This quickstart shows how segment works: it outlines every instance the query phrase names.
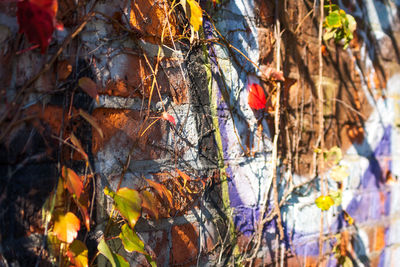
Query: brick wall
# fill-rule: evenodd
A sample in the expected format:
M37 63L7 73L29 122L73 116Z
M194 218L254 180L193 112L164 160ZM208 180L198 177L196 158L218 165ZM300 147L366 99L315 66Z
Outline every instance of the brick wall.
M59 19L64 23L65 31L56 32L45 56L35 50L15 54L29 46L25 37L17 35L16 3L0 3L0 19L1 64L0 77L2 84L2 118L0 165L1 178L0 195L0 251L10 263L17 261L32 265L37 261L37 250L41 245L40 209L56 183L60 162L83 174L86 166L81 156L58 141L72 132L79 138L96 172L95 226L88 238L95 244L107 224L111 203L102 193L105 186L116 189L118 185L138 189L148 186L144 178L164 183L174 196L174 207L170 209L159 206L159 220L141 218L135 228L159 266L223 266L240 262L249 264L261 210L271 211L277 204L273 199L272 164L274 125L273 112L252 110L248 105L248 84L257 83L265 88L270 98L275 86L265 79L261 70L277 65L273 24L279 19L282 31L281 62L285 80L282 84L282 92L277 184L284 234L280 236L275 216L266 223L254 264L262 267L280 261L287 266L333 266L338 262L331 252L340 235L343 249L355 266L393 266L399 252L399 197L398 170L399 70L400 55L397 46L399 24L397 3L375 1L343 1L341 7L356 18L358 25L356 37L347 50L331 42L325 42L323 75L325 134L325 148L339 146L344 154L341 165L347 166L350 175L342 182L343 200L340 206L331 208L323 214L324 258L319 251L321 210L313 203L320 194L319 178L312 173L315 167L314 150L317 146L317 101L316 92L318 77L318 7L311 1L280 1L277 8L274 1L232 0L214 4L204 1L200 4L213 20L205 15L199 39L190 44L183 36L184 12L179 5L164 25L171 2L147 0L135 1L93 1L79 4L66 0L59 2ZM96 14L74 40L67 44L55 63L31 85L23 96L17 94L30 78L40 71L92 7ZM175 189L176 168L193 178L189 186L202 189L192 194L185 194ZM76 85L81 76L95 80L100 97L98 104ZM92 114L104 134L103 138L84 120L74 115L80 107ZM138 253L128 254L121 250L133 266L147 265L145 257ZM331 179L329 166L318 174L326 176L329 190L337 190L340 186ZM153 123L165 109L176 120L176 125L164 120ZM61 64L71 64L72 74L65 79L59 77ZM344 210L355 220L352 226L345 220ZM106 265L106 258L98 257L98 265ZM116 240L113 248L120 247Z

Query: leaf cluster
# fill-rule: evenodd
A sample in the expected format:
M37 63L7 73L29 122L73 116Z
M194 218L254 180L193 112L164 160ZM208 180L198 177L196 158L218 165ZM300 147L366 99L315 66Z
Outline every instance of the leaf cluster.
M347 48L350 42L353 38L353 33L356 29L357 25L354 17L348 14L343 10L336 5L332 4L324 7L328 9L328 16L326 16L324 23L325 32L323 38L325 41L329 40L333 38L337 44L342 41L344 42L344 48Z

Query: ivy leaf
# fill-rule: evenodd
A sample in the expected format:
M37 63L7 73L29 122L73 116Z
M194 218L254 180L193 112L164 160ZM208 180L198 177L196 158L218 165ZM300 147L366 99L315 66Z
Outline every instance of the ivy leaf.
M176 123L174 117L167 113L168 112L163 112L161 117L162 119L170 122L174 125L176 126Z
M121 228L121 233L119 234L119 238L120 238L123 244L124 248L127 252L133 252L135 251L144 254L148 254L145 250L143 241L139 238L135 232L126 224L124 224Z
M348 27L349 31L353 33L356 29L357 28L357 24L353 16L348 14L346 14L346 18L348 23Z
M158 183L148 179L145 179L149 184L152 188L154 188L161 197L166 198L170 206L174 205L173 204L172 195L170 191L162 184Z
M56 214L55 217L54 227L53 231L57 238L62 241L67 243L71 243L77 236L78 232L80 228L80 221L73 213L69 212L65 215L61 214Z
M327 162L331 163L335 165L339 163L342 158L342 152L340 148L336 146L333 146L329 151L325 151L324 154L324 160Z
M349 174L346 166L337 165L332 168L330 172L330 177L337 182L341 182L346 178L350 175Z
M263 73L263 74L265 77L265 78L273 80L280 81L284 82L285 80L284 75L282 71L278 71L274 68L270 67L267 67Z
M353 225L354 221L354 219L344 210L343 209L344 220L348 222L347 223L350 225Z
M337 206L341 205L342 201L342 192L338 190L339 191L333 191L329 193L329 195L334 202L334 205Z
M64 166L63 165L62 172L62 176L64 179L64 188L67 188L68 190L71 194L75 194L79 199L83 190L83 183L80 177L71 169Z
M131 228L134 227L141 214L141 201L140 194L135 190L127 188L120 188L116 193L111 190L107 187L104 188L104 193L112 198L114 202L116 209L120 212L121 216L127 220Z
M248 103L251 108L256 110L263 109L265 108L267 100L266 99L265 95L264 90L259 84L254 83L250 85L249 86L249 92L248 99Z
M329 14L325 19L325 26L329 28L336 28L341 27L342 23L341 16L339 12L340 11L334 11L330 13Z
M318 208L319 208L324 211L328 210L333 204L334 206L334 201L332 199L329 195L327 196L322 196L322 195L316 199L315 202Z
M72 67L67 60L63 60L63 61L58 62L57 69L58 80L63 81L67 79L71 73L72 71Z
M97 86L95 82L91 79L87 77L83 77L79 79L78 84L80 88L84 91L90 96L94 99L95 99L98 104L99 102L99 96L97 90Z
M27 37L29 42L39 45L41 48L41 53L44 54L51 40L54 29L55 19L55 15L57 8L55 6L55 13L52 9L53 5L57 6L57 2L50 0L40 0L32 1L24 0L17 3L18 10L17 11L17 19L19 26L19 33L24 33Z
M79 199L75 197L73 198L80 211L81 214L84 220L85 226L89 232L90 230L90 217L88 212L89 202L88 195L86 194L81 194L81 195L79 198Z
M98 251L109 260L112 266L113 267L129 267L129 264L127 260L120 255L112 252L104 240L103 238L99 243L97 247Z
M141 195L142 203L142 208L146 210L150 215L156 219L158 219L159 215L156 204L156 200L152 193L148 191L142 191L140 197Z
M79 109L79 115L83 117L86 121L90 123L93 128L96 129L102 139L104 137L102 129L100 127L97 122L95 118L83 110L81 109Z
M54 233L49 233L47 237L47 242L48 250L52 256L56 257L56 258L58 257L61 250L61 242Z
M326 31L323 36L323 40L327 41L328 40L334 37L336 33L334 30L330 29Z
M86 246L82 241L75 239L68 248L67 255L72 264L73 264L77 267L87 267L88 265L88 250Z
M198 2L194 0L186 0L190 7L190 12L189 21L192 26L195 32L199 30L201 25L202 25L203 16L202 15L202 10Z
M81 143L73 133L71 133L70 136L71 143L76 147L78 152L83 156L86 161L88 161L88 156L84 150L81 144Z
M183 172L178 169L175 169L179 175L184 181L184 187L186 187L187 180L188 181L192 180L191 179L187 174Z

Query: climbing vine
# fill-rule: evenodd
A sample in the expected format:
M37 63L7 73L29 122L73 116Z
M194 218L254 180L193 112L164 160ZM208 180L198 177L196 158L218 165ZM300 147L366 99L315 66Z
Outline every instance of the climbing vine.
M324 6L324 1L315 1L314 6L294 30L286 23L282 3L275 1L273 19L273 49L264 68L232 44L220 33L212 16L195 0L168 1L163 10L165 18L157 45L157 55L150 55L142 49L144 61L150 72L147 108L143 100L140 111L143 116L135 141L145 137L160 122L167 124L177 139L182 130L176 125L180 118L169 113L163 101L163 93L157 77L160 71L165 45L174 52L178 51L177 44L184 46L190 51L199 47L204 56L210 108L217 162L217 179L196 177L177 168L170 172L164 172L169 178L159 182L140 177L146 185L134 189L120 186L130 163L133 147L129 151L116 187L106 186L101 193L113 207L107 210L109 217L105 228L98 237L94 255L90 258L86 242L94 226L93 210L95 203L96 179L100 175L93 170L91 154L83 144L77 130L61 131L59 136L53 136L59 143L58 182L43 208L43 218L46 238L40 250L48 249L52 262L60 266L94 266L99 255L103 255L112 266L129 266L128 254L136 252L144 256L150 266L156 266L157 255L147 246L136 228L141 220L157 220L183 214L196 199L203 197L208 186L219 186L227 229L214 249L219 251L218 263L222 264L222 256L225 252L231 265L253 265L259 255L266 227L272 223L276 226L275 261L283 263L287 247L288 230L284 226L283 209L293 195L306 188L316 187L319 195L313 202L321 211L320 250L320 263L324 256L324 245L328 239L336 239L331 251L342 265L350 266L347 245L349 237L344 233L328 236L324 233L324 217L330 209L341 207L344 180L349 176L347 167L341 164L342 156L341 148L325 141L326 133L334 120L325 114L329 100L324 90L324 51L332 40L343 49L347 49L354 36L357 25L355 19L337 5L330 3ZM225 49L236 66L243 59L253 67L247 75L256 77L242 90L247 92L245 102L256 119L256 133L263 137L265 124L270 125L271 161L272 173L268 189L261 198L260 210L253 235L244 248L239 248L238 241L240 235L234 223L235 210L230 207L229 177L219 122L218 94L222 95L233 123L244 119L236 114L239 110L230 96L229 87L215 48ZM288 49L283 42L285 34L294 39L306 18L318 23L318 78L314 94L306 104L304 89L296 95L302 97L297 107L293 108L288 105L293 83L288 67L282 62L284 50ZM18 54L30 53L39 47L41 54L45 54L51 44L54 31L63 29L62 23L57 19L58 1L24 0L17 3L17 18L20 32L25 35L30 47L19 50ZM26 94L35 82L55 64L63 52L91 20L100 18L111 23L115 29L140 39L145 34L132 26L132 13L126 22L122 15L115 14L111 16L95 10L96 0L93 5L77 26L73 29L39 72L28 81L17 94L13 102L22 105L28 98ZM76 119L82 119L103 139L102 124L86 110L73 108L73 95L68 95L67 111L62 113L66 124ZM73 84L74 91L78 89L90 97L92 102L100 103L99 89L93 77L82 75ZM22 109L8 103L10 107L0 118L0 124L5 127L0 136L1 141L11 132ZM299 173L299 158L304 150L313 151L308 169L311 176L304 182L295 185L292 174ZM72 74L72 66L65 62L60 61L57 75L60 80L65 80ZM84 162L84 168L75 168L61 150L68 147L66 154L79 154L79 159ZM241 136L234 127L236 137L244 155L250 158L256 154L249 145L243 144ZM307 133L304 121L305 108L315 121L311 121L315 128ZM354 224L354 219L343 208L340 213L349 226ZM175 38L171 27L173 14L180 32ZM157 110L153 106L153 101L158 98L160 105ZM217 1L212 1L213 8L225 5ZM187 76L183 67L179 65L183 80ZM296 116L296 127L292 127L289 122ZM307 79L299 74L298 84ZM18 114L8 121L11 113ZM121 244L120 249L114 243Z

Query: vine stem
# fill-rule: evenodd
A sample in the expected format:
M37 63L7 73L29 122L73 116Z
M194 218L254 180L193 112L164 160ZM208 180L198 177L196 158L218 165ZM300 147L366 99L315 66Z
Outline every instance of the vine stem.
M276 216L276 220L279 233L279 239L277 238L277 245L276 250L279 251L279 242L278 240L283 240L284 234L280 209L279 196L277 182L277 167L278 157L277 153L278 147L278 142L280 130L279 124L280 122L280 106L281 84L277 81L276 88L276 104L274 116L274 126L275 130L273 142L272 161L272 178L273 196L274 208L272 212L268 217L264 218L269 198L268 199L269 189L264 193L262 210L261 211L257 228L256 240L255 244L256 244L252 255L249 260L250 262L250 266L253 266L253 260L257 257L257 253L261 245L262 239L262 235L265 223ZM281 45L281 36L279 14L279 0L275 0L275 26L274 33L276 41L276 70L280 72L281 64L280 55ZM278 264L278 261L275 262Z
M273 174L272 178L273 186L274 209L276 213L277 217L277 224L279 232L280 240L283 240L284 234L282 224L281 214L279 205L278 192L277 181L278 157L277 153L278 149L278 142L280 131L280 106L281 88L281 84L278 82L276 86L276 104L274 118L274 126L275 130L273 142L272 162L273 170ZM280 61L281 53L280 54L281 46L281 34L280 30L279 9L279 1L277 0L275 1L276 5L275 9L276 13L275 15L276 17L275 29L276 49L276 61L277 59L276 68L279 73L281 67L281 59Z
M324 147L324 126L323 107L324 99L322 87L323 75L323 70L322 45L322 38L324 15L324 0L320 0L320 15L319 26L318 39L318 43L319 73L319 77L317 90L318 102L318 139L321 151L323 151ZM327 189L326 187L324 191L324 177L323 173L324 165L324 161L323 152L318 154L318 173L320 177L321 196L323 195ZM324 214L321 209L320 221L319 252L319 261L321 261L323 256L323 236Z

